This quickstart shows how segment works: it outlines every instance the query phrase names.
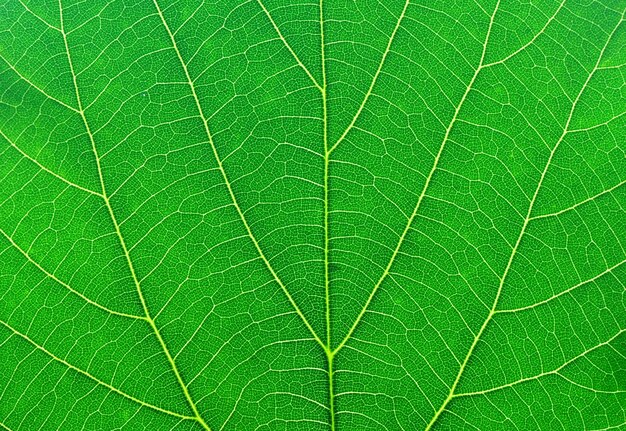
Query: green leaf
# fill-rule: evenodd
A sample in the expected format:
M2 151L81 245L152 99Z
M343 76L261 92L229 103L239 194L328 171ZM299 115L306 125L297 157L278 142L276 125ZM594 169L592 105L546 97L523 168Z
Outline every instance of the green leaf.
M8 430L251 430L626 430L626 6L625 0L489 1L377 0L109 0L0 0L0 428Z

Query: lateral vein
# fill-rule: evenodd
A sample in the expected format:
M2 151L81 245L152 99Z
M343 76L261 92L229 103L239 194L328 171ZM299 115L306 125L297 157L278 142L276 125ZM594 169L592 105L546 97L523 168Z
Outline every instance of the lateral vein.
M100 193L92 190L79 185L70 181L48 168L43 165L37 160L33 157L28 154L19 147L7 136L0 130L0 135L16 150L25 158L29 160L38 166L42 170L46 172L67 184L72 187L101 198L104 196Z
M158 4L157 0L153 0L179 60L184 72L201 119L211 148L215 159L234 206L245 228L247 233L260 256L273 277L279 285L296 312L319 345L325 350L325 345L315 331L304 315L263 252L247 221L243 212L236 198L220 157L213 140L213 136L209 128L207 118L204 112L186 64L183 59L174 37L164 17Z
M452 385L448 396L443 402L439 409L435 413L424 431L429 431L444 411L449 403L454 397L455 391L466 367L468 362L474 351L481 337L492 318L497 312L497 306L505 281L510 270L511 266L527 227L531 220L531 216L535 202L540 190L555 153L566 135L576 107L579 100L591 79L596 71L606 49L612 37L615 33L623 20L624 14L618 23L608 38L604 46L600 52L596 63L573 102L561 135L552 149L549 156L529 205L525 219L502 276L490 311L474 339Z
M74 294L81 298L86 302L98 308L111 314L134 319L145 320L145 317L121 312L110 309L90 299L83 294L73 288L68 284L61 280L52 273L48 271L44 268L36 261L23 249L15 242L13 238L0 228L0 232L11 244L18 251L32 264L36 267L48 277L67 289Z
M558 216L562 214L573 210L580 206L593 201L598 198L602 196L610 193L617 189L626 184L626 179L608 189L601 192L595 195L574 204L569 207L555 212L531 217L530 220L536 220L544 218Z
M287 41L280 30L278 26L272 17L269 11L263 3L262 0L256 0L265 13L274 29L285 46L298 64L304 71L315 86L320 92L325 91L325 83L324 87L320 86L320 85L308 69L302 62L298 56Z
M444 137L437 153L431 169L425 181L422 191L419 196L413 211L400 237L396 247L383 273L372 290L365 304L347 334L334 351L335 354L344 346L353 333L360 322L379 288L390 272L392 266L407 235L414 220L417 215L435 172L437 170L440 159L444 149L449 139L450 132L451 132L463 105L482 67L494 17L498 7L499 1L491 18L484 44L479 64L467 86L467 87L458 104L451 120L445 132Z
M610 273L619 267L621 267L626 261L626 260L614 265L606 269L600 273L588 279L578 283L573 286L554 295L541 301L525 306L513 309L500 309L495 311L496 314L507 313L514 313L532 309L550 302L575 290L581 287L593 282L606 275Z
M61 32L64 42L74 86L79 112L90 140L96 161L97 169L102 191L102 195L118 238L138 294L146 319L158 341L185 396L187 402L195 415L194 419L204 427L207 431L211 430L200 414L195 404L172 356L154 320L151 316L144 297L140 283L138 278L125 241L109 199L105 185L101 164L94 137L86 117L77 83L77 75L75 73L64 26L62 0L59 1Z
M0 59L2 59L20 78L43 95L49 99L74 112L78 113L78 109L50 95L21 73L19 72L17 68L8 62L5 58L0 55Z
M560 371L577 360L585 356L591 352L604 346L608 345L626 331L626 329L622 329L610 338L607 340L589 349L588 349L568 360L558 367L550 371L548 371L532 376L524 378L499 386L480 391L454 394L453 398L469 397L472 396L481 395L492 392L515 386L522 383L535 380L550 375L560 375ZM560 376L569 381L573 384L577 384L564 377L565 376Z
M28 342L37 349L43 352L56 361L77 372L82 375L87 377L102 386L126 398L150 409L164 413L169 415L188 420L195 420L196 417L188 416L159 407L143 401L128 394L101 380L87 372L71 364L65 360L55 355L44 347L40 345L26 335L16 330L5 322L0 319L0 324L15 334Z
M335 143L328 151L328 153L332 153L344 139L355 124L359 117L373 91L373 90L384 65L386 58L390 51L392 44L399 29L402 21L405 15L410 2L410 0L406 0L405 4L389 39L388 43L382 56L381 60L362 102L352 120L339 138Z

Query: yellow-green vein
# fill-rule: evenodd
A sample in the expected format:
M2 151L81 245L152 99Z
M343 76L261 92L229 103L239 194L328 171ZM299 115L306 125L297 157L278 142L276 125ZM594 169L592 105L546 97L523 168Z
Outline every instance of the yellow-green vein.
M330 154L328 146L328 121L327 98L327 82L326 71L324 13L323 9L324 3L320 0L319 5L321 66L323 83L322 88L323 132L324 162L324 221L324 274L325 296L326 344L325 352L327 360L328 376L328 384L329 408L331 431L335 431L334 387L333 386L333 357L331 341L330 295L329 252L330 245L329 230L329 172Z
M372 290L365 304L346 335L340 344L334 349L335 354L344 346L355 330L369 306L379 288L388 275L393 264L416 216L427 191L434 174L437 169L442 154L454 125L464 103L482 67L495 15L499 5L498 1L488 27L479 63L460 100L456 108L452 118L445 132L444 137L434 160L433 165L428 175L413 211L409 218L389 261L382 274Z
M164 27L168 34L183 70L195 103L203 124L205 132L215 159L234 206L245 228L248 235L264 263L284 293L290 303L318 344L325 350L325 345L306 318L263 252L247 221L243 212L236 198L216 147L213 140L213 136L209 128L207 118L201 105L200 100L197 94L194 83L190 75L186 64L177 46L175 38L164 17L157 0L153 0Z
M40 162L25 152L19 147L7 136L0 130L0 135L16 150L25 158L29 160L39 167L42 170L62 181L68 185L72 187L101 198L104 196L100 193L92 190L79 185L70 181L41 164Z
M281 40L290 53L299 65L307 75L317 89L324 93L325 89L325 85L320 87L320 85L308 69L302 62L298 56L287 41L280 30L278 26L272 17L269 11L262 2L261 0L257 0L258 3L263 10L268 19Z
M36 267L48 277L88 303L98 308L111 314L123 317L135 319L145 320L145 317L121 312L110 309L90 299L61 280L52 273L48 271L44 268L36 261L9 236L4 230L0 229L0 233L10 242L13 247L17 250L32 264Z
M454 394L453 398L467 397L486 394L507 388L512 387L525 382L536 380L543 377L551 375L558 375L569 381L570 380L559 374L560 371L577 360L600 348L608 345L626 331L626 329L622 329L607 340L595 346L584 351L568 360L555 369L538 374L530 377L522 378L518 380L499 386L479 391ZM626 392L626 391L620 391L616 392L608 391L604 393L615 393ZM601 393L605 391L597 391Z
M65 47L78 105L79 113L81 117L88 136L90 140L95 159L101 187L102 196L108 211L127 263L139 297L147 321L155 335L159 343L186 398L186 400L193 412L197 421L207 430L211 430L200 414L193 400L173 358L172 357L163 338L150 313L142 291L142 289L127 247L108 196L104 180L100 159L93 134L86 117L79 91L77 80L77 76L74 69L64 25L62 0L59 1L61 33L63 37Z
M2 59L13 71L21 79L29 85L35 89L47 98L74 112L78 112L78 109L45 92L45 91L29 79L20 72L19 72L17 68L10 64L5 58L0 55L0 59Z
M95 382L111 391L116 393L136 403L153 410L184 419L196 420L193 416L188 416L178 413L147 403L128 394L101 380L81 369L60 358L37 343L29 337L13 328L4 321L0 320L0 324L9 330L15 335L20 337L28 342L37 349L43 352L49 356L54 360L60 363Z
M372 93L379 76L383 68L386 59L390 51L393 42L408 8L410 1L406 0L406 1L399 17L390 37L384 52L379 63L379 65L373 77L370 85L364 97L364 98L352 120L338 139L327 152L332 153L343 140L354 126Z
M609 194L626 184L626 180L618 183L610 188L599 193L561 210L551 213L543 214L531 217L530 219L531 221L550 217L558 216L562 214L573 210L580 206L593 201L598 198L604 195Z
M569 126L578 102L589 82L597 69L605 50L613 36L621 24L621 19L609 36L604 46L600 52L596 63L583 84L578 94L574 100L566 121L561 135L550 152L548 159L542 172L536 188L528 207L526 216L499 283L498 288L491 309L475 337L469 349L453 383L450 389L449 394L435 413L424 431L429 431L454 397L455 391L466 367L481 337L489 323L497 312L497 305L503 289L504 284L509 273L513 261L531 218L532 211L541 187L556 151L567 134Z

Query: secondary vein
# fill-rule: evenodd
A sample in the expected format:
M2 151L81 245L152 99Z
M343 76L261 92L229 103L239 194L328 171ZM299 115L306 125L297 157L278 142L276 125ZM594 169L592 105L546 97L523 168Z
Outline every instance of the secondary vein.
M147 321L155 335L162 349L183 392L187 402L195 415L195 419L208 431L211 430L200 414L194 402L171 354L163 338L150 313L142 291L142 288L138 278L126 244L108 196L104 180L100 159L94 137L86 117L81 98L77 82L77 76L75 72L64 25L62 0L59 1L61 32L63 38L78 105L78 109L90 141L96 162L97 170L100 183L102 189L101 193L109 214L122 249L139 297Z
M408 8L410 1L406 0L402 11L393 30L374 76L361 104L360 105L350 123L339 138L328 151L329 153L333 152L344 139L355 124L359 117L373 91L373 90L384 65L386 58L390 51L393 42Z
M596 71L606 49L612 37L615 33L623 20L624 14L608 38L604 46L600 52L597 60L594 66L573 102L561 135L552 149L541 175L534 193L529 205L525 219L502 276L490 311L474 339L452 385L448 396L443 402L441 406L435 413L424 431L429 431L444 411L450 402L455 396L455 391L466 367L482 335L495 314L497 313L497 305L513 261L528 225L531 220L531 216L535 202L553 158L556 151L567 134L576 106L588 84Z
M494 11L488 28L479 63L458 104L451 120L445 132L444 137L437 153L432 167L428 175L413 211L409 218L390 259L383 273L372 290L365 304L347 334L339 345L335 348L334 353L337 353L346 343L353 333L363 317L381 284L389 274L392 266L407 235L414 220L417 215L435 172L437 170L440 159L444 149L449 139L450 133L458 117L460 111L482 67L495 13ZM499 4L499 0L496 6L496 12Z
M67 184L72 187L85 192L96 196L101 198L103 197L101 193L92 190L75 183L67 179L48 168L43 165L36 159L28 154L18 146L7 136L0 130L0 135L17 151L25 158L29 160L38 166L42 170L46 172Z
M48 271L44 268L27 253L27 251L20 247L11 236L7 234L4 230L0 229L0 234L6 238L16 250L20 252L28 261L36 267L48 277L88 303L98 308L111 314L134 319L145 320L145 317L121 312L108 308L92 300L73 288L68 284L60 279L52 273Z
M0 324L9 330L15 335L18 336L31 344L32 346L48 355L54 360L60 363L86 377L92 380L98 384L136 403L156 411L184 419L195 419L194 417L188 416L159 407L145 402L130 395L99 379L87 372L71 364L65 360L55 355L44 347L40 345L26 335L16 330L4 321L0 320Z
M325 90L325 81L322 87L319 84L308 69L303 63L295 52L285 38L268 10L261 0L257 0L258 3L263 10L281 40L285 46L301 68L302 68L317 89L324 93Z
M325 350L325 344L320 338L306 318L263 252L246 219L233 191L231 184L223 166L222 160L215 145L212 134L208 125L208 121L203 109L196 91L194 83L190 75L186 64L177 46L176 40L167 23L158 4L157 0L153 0L163 24L170 38L189 85L195 104L201 118L207 138L230 197L247 233L260 256L273 277L304 324L311 333L313 337L320 346Z

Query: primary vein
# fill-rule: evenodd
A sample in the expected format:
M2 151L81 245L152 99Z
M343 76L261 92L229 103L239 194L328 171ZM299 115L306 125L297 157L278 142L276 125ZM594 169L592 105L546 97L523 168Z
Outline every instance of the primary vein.
M150 313L145 300L140 283L138 278L126 244L114 212L109 199L105 185L100 159L93 134L85 114L77 82L77 76L74 69L67 39L67 34L64 27L63 11L62 0L59 0L61 34L62 34L69 65L74 87L80 115L84 124L87 134L90 140L96 163L101 189L102 196L106 206L122 249L139 297L147 321L158 341L162 349L183 392L187 402L191 408L197 421L208 431L211 430L200 414L193 400L173 358L163 338Z
M333 357L331 341L330 295L329 252L330 248L329 217L329 182L330 154L328 144L328 121L327 98L327 87L324 28L323 0L320 0L319 4L321 65L323 84L321 91L322 95L323 123L324 169L324 268L325 300L326 336L326 345L325 352L327 361L328 375L328 388L330 421L331 431L335 431L335 407L334 409L335 398L333 382Z

